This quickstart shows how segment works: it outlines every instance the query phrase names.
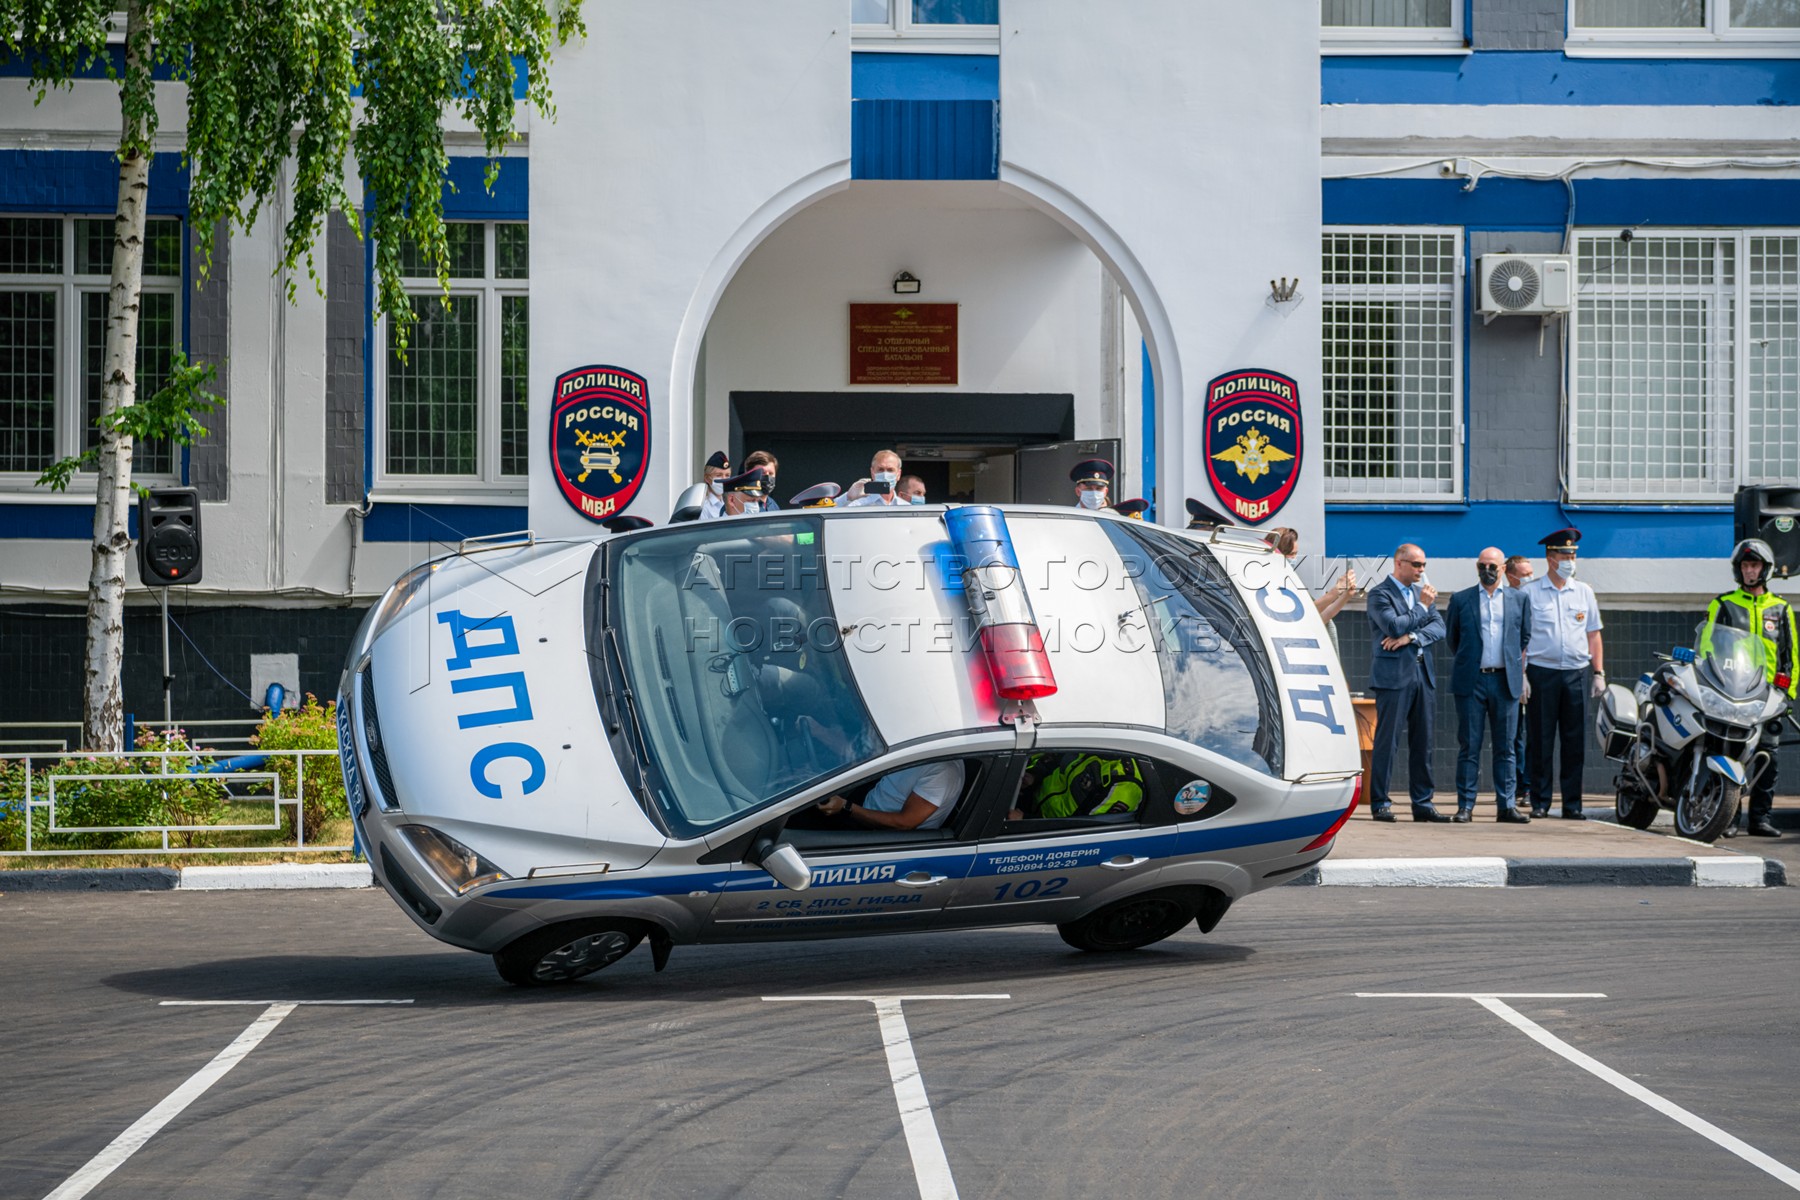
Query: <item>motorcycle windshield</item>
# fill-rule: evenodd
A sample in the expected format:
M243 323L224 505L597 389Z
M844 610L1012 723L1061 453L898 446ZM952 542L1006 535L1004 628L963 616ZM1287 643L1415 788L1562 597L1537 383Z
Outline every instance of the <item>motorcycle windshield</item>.
M1709 634L1702 625L1698 642L1698 660L1703 677L1729 699L1736 701L1749 700L1760 694L1766 685L1767 673L1764 642L1759 636L1715 624Z

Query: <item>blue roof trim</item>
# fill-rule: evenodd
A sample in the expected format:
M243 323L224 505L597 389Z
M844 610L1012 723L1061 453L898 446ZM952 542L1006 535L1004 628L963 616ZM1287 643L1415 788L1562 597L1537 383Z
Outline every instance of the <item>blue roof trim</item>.
M964 55L858 52L851 55L851 97L856 100L999 100L999 60L997 55Z
M0 539L32 539L93 541L94 504L0 503ZM137 538L137 506L134 498L129 509L128 527L131 538Z
M1480 51L1460 56L1327 56L1322 59L1321 96L1324 104L1506 105L1510 104L1671 106L1699 104L1733 106L1800 104L1800 59L1624 59L1571 57L1560 51Z
M1326 225L1446 225L1503 230L1563 230L1568 214L1568 193L1562 182L1489 177L1467 192L1457 179L1328 179L1323 181L1323 220ZM1793 225L1800 210L1800 180L1735 179L1584 179L1575 181L1577 225L1583 227L1655 225L1748 227Z
M998 179L1000 103L994 100L853 100L852 105L852 179L917 180Z
M1559 505L1554 501L1476 501L1462 508L1436 511L1392 510L1374 506L1353 510L1346 506L1331 506L1326 513L1326 554L1362 557L1386 556L1401 542L1421 543L1435 556L1474 559L1487 546L1498 546L1510 553L1536 554L1539 538L1574 521L1583 532L1581 549L1584 556L1652 559L1728 557L1734 541L1732 512L1708 505L1696 511L1657 506L1594 509Z
M499 169L491 194L485 186L485 174L489 159L478 156L454 156L449 158L443 200L445 219L522 220L528 219L530 160L522 155L510 155L498 160Z
M117 211L119 167L115 154L105 151L0 150L0 211L111 214ZM147 213L159 216L186 216L189 175L179 152L164 151L151 159Z
M363 534L365 541L419 543L460 541L465 538L511 532L527 528L530 523L526 505L455 505L398 503L377 501L364 521Z

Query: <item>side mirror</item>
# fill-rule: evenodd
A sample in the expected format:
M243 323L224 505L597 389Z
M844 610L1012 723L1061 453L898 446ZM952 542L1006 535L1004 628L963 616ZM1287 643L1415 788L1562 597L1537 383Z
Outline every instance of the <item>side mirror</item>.
M682 491L678 496L669 519L670 524L697 520L700 515L709 492L708 485L702 483L691 485Z
M786 889L803 892L810 886L811 868L797 849L789 843L780 843L764 852L758 865Z

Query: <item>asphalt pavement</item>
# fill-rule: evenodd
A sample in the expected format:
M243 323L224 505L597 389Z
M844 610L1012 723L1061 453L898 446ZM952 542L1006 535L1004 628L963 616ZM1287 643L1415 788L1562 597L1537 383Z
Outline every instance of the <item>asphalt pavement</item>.
M1775 1196L1800 1187L1800 1126L1789 1113L1800 1049L1791 999L1799 987L1800 889L1587 889L1461 890L1280 888L1243 900L1210 937L1191 929L1144 952L1080 955L1041 927L739 947L681 947L660 975L643 951L571 988L529 993L501 985L486 959L431 942L376 890L0 896L0 1001L11 1020L0 1054L0 1197L483 1197L1542 1196L1620 1197Z

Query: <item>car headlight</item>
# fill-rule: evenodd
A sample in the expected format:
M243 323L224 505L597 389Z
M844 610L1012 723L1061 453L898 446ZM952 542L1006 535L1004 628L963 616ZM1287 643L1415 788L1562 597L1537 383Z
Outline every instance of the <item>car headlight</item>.
M416 566L398 579L390 588L379 603L378 611L371 622L364 646L373 645L383 631L397 619L417 592L425 585L441 564L440 562L428 562Z
M450 891L461 895L482 884L511 878L494 864L447 834L425 825L409 824L400 826L398 830Z

